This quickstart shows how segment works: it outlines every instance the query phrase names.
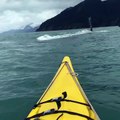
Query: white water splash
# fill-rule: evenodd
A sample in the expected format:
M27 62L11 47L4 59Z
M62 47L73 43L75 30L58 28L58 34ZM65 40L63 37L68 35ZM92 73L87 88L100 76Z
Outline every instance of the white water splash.
M110 31L106 30L101 30L99 31L95 31L99 33L105 33Z
M70 33L68 34L56 35L52 35L54 36L47 34L45 34L37 38L38 41L44 41L57 39L66 38L78 35L90 33L92 32L86 29L75 33L71 33L70 35Z

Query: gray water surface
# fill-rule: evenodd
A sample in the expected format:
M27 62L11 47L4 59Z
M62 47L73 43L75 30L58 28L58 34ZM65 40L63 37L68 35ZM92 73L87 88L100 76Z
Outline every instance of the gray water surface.
M23 120L27 115L30 111L32 107L37 101L53 78L64 56L67 55L71 57L75 71L79 74L78 78L89 99L99 115L102 120L119 120L120 108L120 28L116 27L110 27L106 28L96 28L92 33L87 30L73 30L48 32L28 33L1 34L0 35L0 120Z

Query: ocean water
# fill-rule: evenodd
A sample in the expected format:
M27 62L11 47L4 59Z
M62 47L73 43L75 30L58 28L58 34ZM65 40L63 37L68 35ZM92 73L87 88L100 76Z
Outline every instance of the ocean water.
M75 70L79 75L78 77L82 86L88 97L101 119L102 120L120 120L120 58L120 27L109 27L107 28L95 28L93 33L86 29L82 29L61 31L37 32L38 33L28 33L0 34L0 120L24 120L24 119L30 111L33 106L37 101L53 78L64 56L66 55L70 56Z

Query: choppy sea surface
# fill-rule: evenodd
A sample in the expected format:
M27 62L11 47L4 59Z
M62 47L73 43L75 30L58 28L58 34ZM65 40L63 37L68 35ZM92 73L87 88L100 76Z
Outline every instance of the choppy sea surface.
M27 115L33 106L37 101L53 78L64 56L66 55L70 56L75 70L79 75L78 77L83 88L92 104L96 110L101 119L102 120L120 120L120 27L108 27L106 28L95 28L93 33L86 29L82 29L61 31L37 32L38 33L24 33L0 34L0 120L23 120Z

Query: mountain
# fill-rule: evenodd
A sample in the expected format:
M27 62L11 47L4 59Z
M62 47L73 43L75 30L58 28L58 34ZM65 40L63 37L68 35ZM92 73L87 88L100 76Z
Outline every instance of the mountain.
M81 28L85 28L89 27L89 25L88 18L91 17L92 21L92 26L95 27L112 26L119 26L120 24L120 13L119 15L120 7L120 0L108 0L104 1L98 0L86 0L73 7L68 8L66 9L56 16L42 23L38 29L36 30L39 31L57 30L72 29Z
M38 28L38 26L34 27L31 26L31 24L27 25L26 25L22 31L25 32L35 32Z
M19 29L13 29L8 31L2 32L5 33L16 33L29 32L35 32L39 27L38 26L34 27L30 26L32 25L30 24L28 25L27 25L22 29L23 28Z

